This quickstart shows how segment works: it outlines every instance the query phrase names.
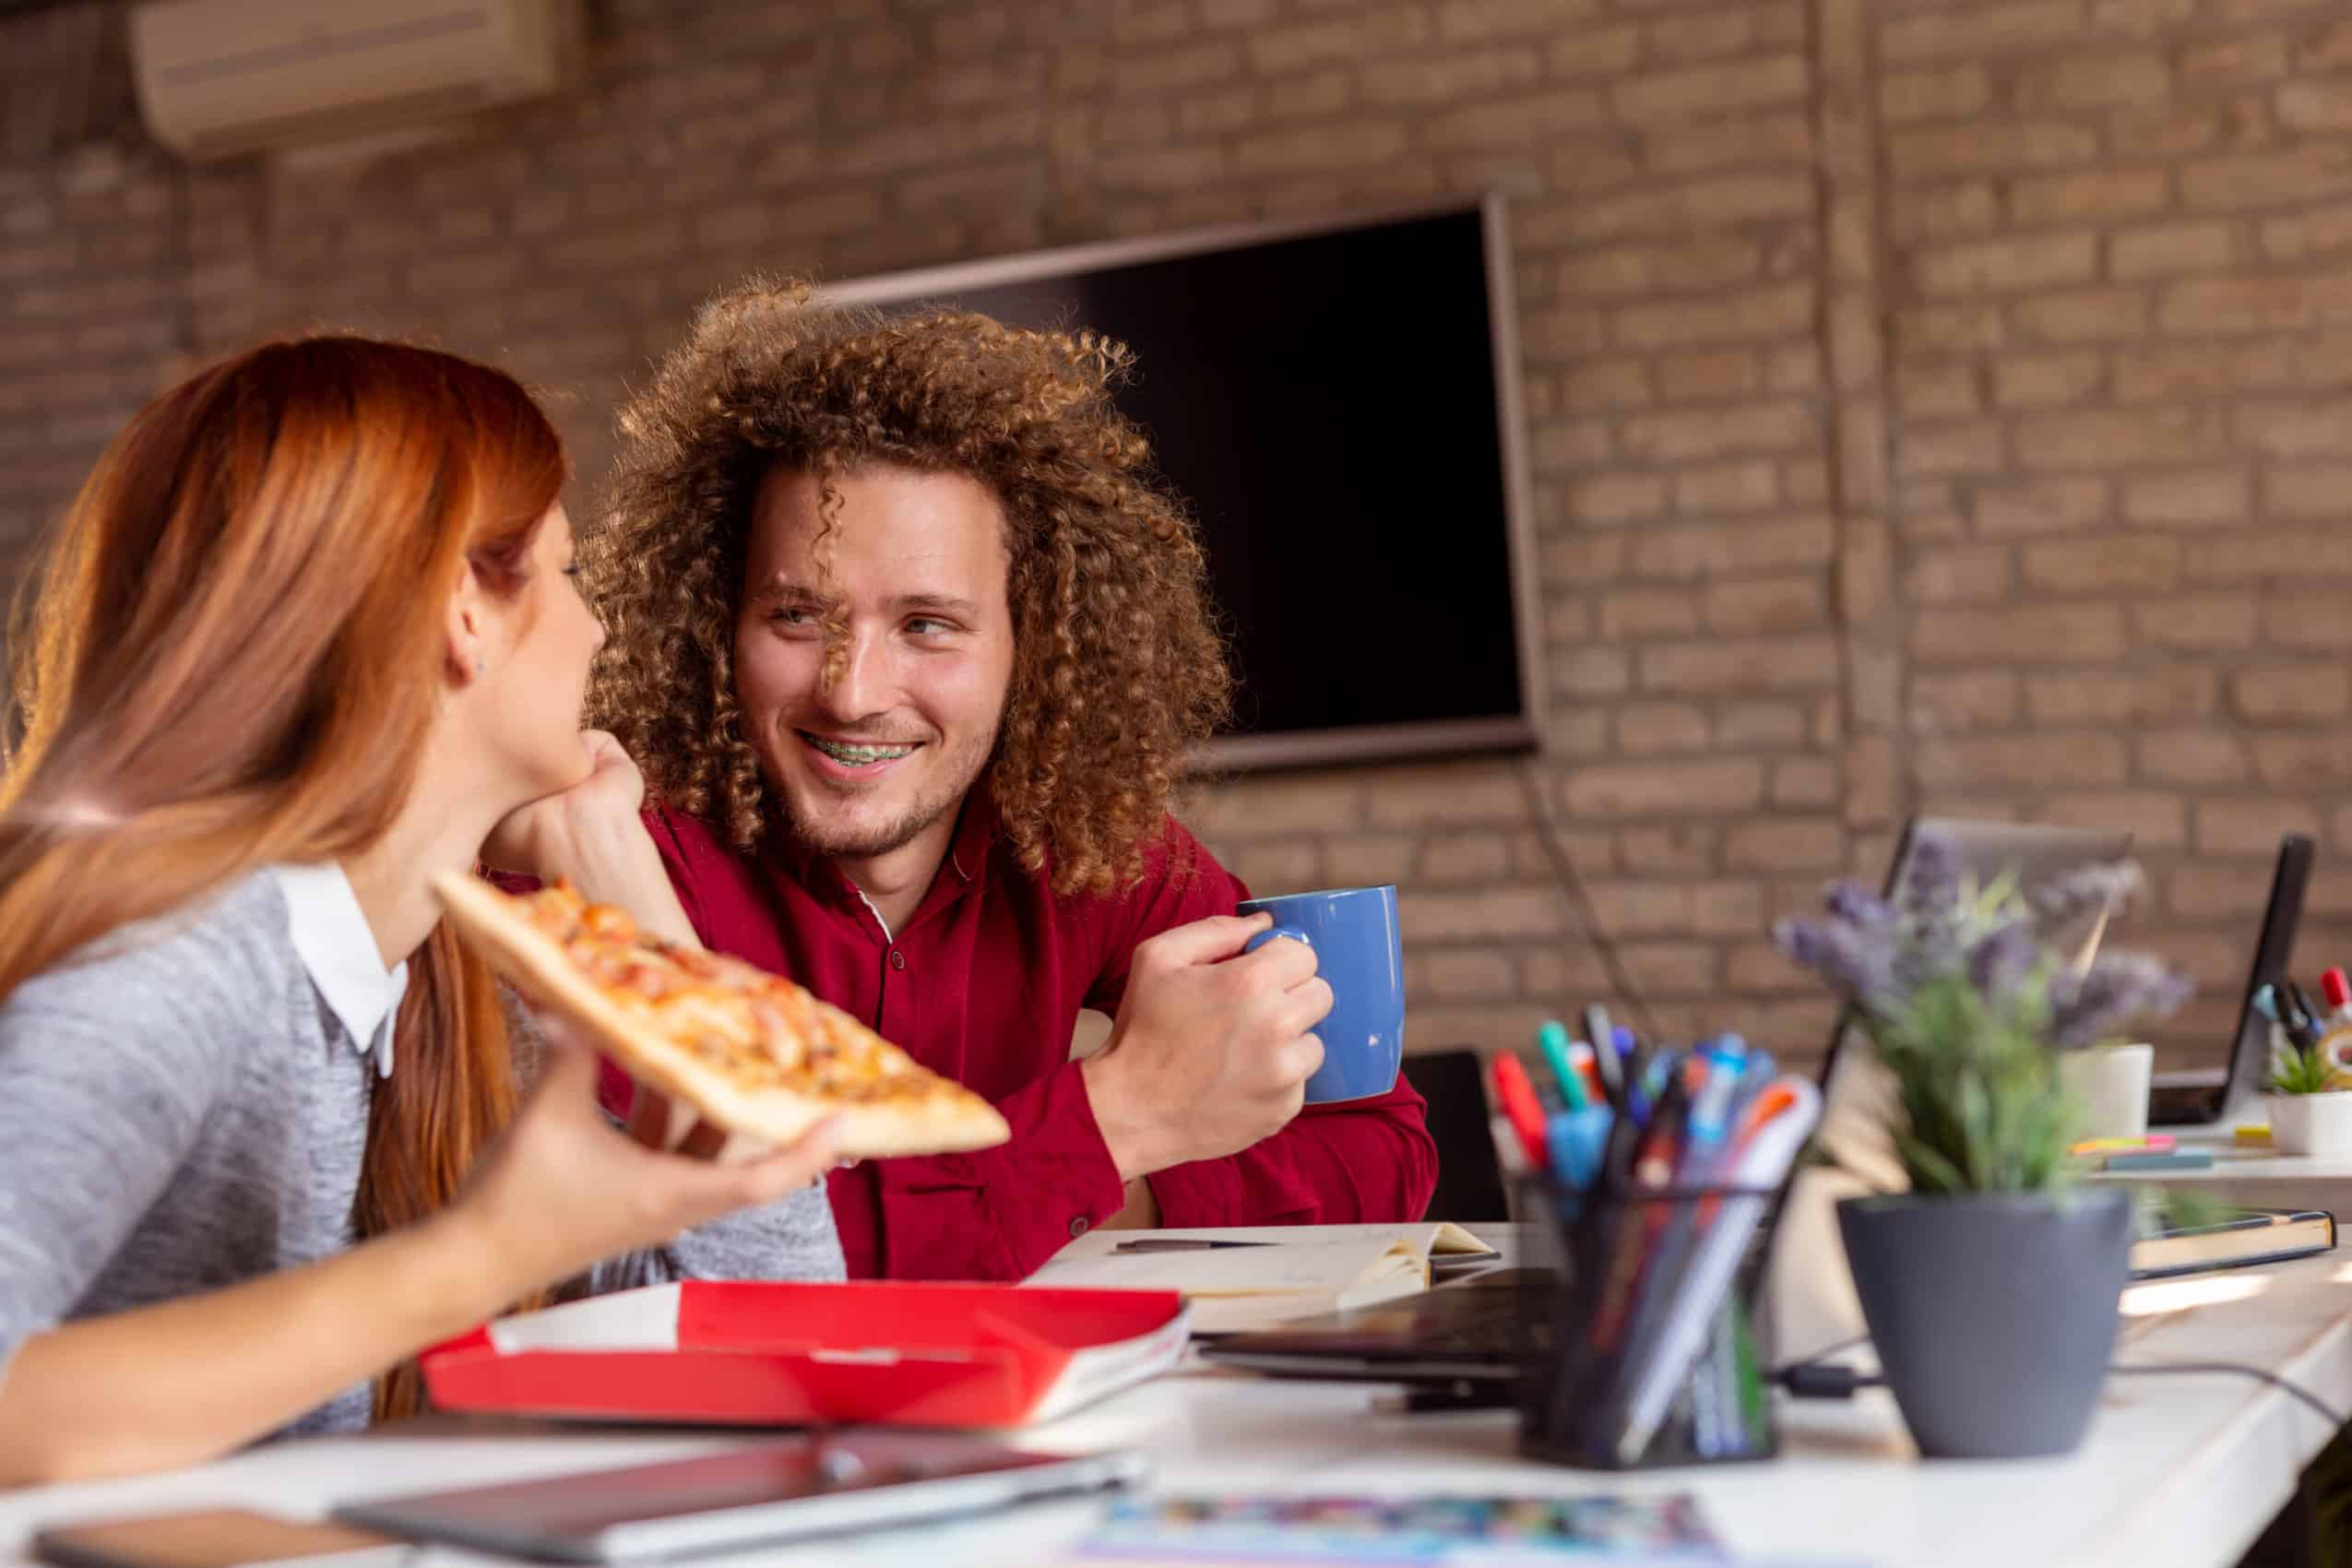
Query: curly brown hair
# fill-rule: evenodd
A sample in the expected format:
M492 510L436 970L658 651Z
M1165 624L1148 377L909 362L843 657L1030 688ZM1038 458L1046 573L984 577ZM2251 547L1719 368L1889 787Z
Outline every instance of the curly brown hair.
M896 316L823 303L805 281L755 279L716 298L619 419L623 444L606 514L581 542L584 585L607 621L609 642L591 695L591 716L630 749L658 799L710 823L744 852L773 826L762 778L734 694L732 653L754 493L768 469L783 464L813 472L824 487L826 534L839 524L833 479L873 462L969 476L992 491L1004 512L1016 662L987 778L1018 862L1062 892L1110 892L1137 880L1189 752L1226 717L1231 680L1207 602L1202 549L1186 512L1152 472L1146 438L1114 409L1111 395L1133 363L1126 348L1094 335L1016 329L978 314L933 310Z

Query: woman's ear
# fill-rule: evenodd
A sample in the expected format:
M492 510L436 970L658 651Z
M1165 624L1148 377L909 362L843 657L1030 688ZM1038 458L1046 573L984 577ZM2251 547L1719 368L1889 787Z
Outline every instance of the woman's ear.
M486 672L490 625L489 605L476 573L469 568L463 571L450 595L446 612L445 672L454 684L463 687Z

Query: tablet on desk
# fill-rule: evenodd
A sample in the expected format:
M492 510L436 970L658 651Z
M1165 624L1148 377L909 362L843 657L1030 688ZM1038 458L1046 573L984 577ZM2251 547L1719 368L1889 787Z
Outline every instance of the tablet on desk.
M793 1438L685 1459L507 1484L375 1500L339 1507L337 1518L401 1537L566 1562L630 1564L982 1512L1050 1496L1128 1486L1144 1479L1145 1461L1127 1452L1079 1457L1030 1454L957 1437L892 1432Z

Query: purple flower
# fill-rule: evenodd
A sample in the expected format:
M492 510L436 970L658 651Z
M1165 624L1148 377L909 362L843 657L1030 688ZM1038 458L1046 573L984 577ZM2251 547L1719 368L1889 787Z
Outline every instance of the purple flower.
M1988 1001L2006 1001L2029 976L2041 955L2041 948L2027 921L2014 919L1992 929L1978 941L1967 955L1968 974L1975 988Z
M1925 829L1916 834L1910 844L1902 885L1901 900L1909 910L1921 915L1952 909L1958 902L1961 859L1956 845L1942 833Z
M1870 930L1846 921L1787 919L1774 927L1775 941L1795 962L1817 973L1835 989L1866 1004L1886 1001L1895 993L1895 949L1890 928Z
M2137 865L2129 861L2079 867L2035 888L2028 895L2028 902L2044 927L2057 930L2085 916L2119 909L2141 889L2143 880Z
M2166 1016L2185 1003L2194 987L2188 980L2168 970L2159 960L2145 955L2118 953L2101 956L2080 977L2068 972L2054 979L2051 988L2053 1043L2061 1049L2079 1049L2110 1037L2120 1026L2136 1018Z
M1941 909L1959 897L1959 846L1930 826L1912 836L1912 843L1903 866L1903 902L1917 909Z
M1896 911L1890 903L1858 882L1845 879L1829 889L1825 901L1827 909L1835 919L1859 927L1875 930L1892 928L1896 921Z
M1929 983L1967 973L1969 954L1957 905L1948 904L1923 910L1910 911L1895 966L1896 982L1907 993Z

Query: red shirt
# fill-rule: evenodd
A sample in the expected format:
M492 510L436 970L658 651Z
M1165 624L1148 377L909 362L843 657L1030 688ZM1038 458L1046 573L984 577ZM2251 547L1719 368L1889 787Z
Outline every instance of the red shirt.
M893 939L851 883L827 861L779 846L747 862L698 820L657 809L646 817L690 920L706 944L790 977L860 1018L923 1063L993 1101L1012 1127L1008 1144L977 1153L871 1160L830 1176L830 1194L850 1277L1009 1280L1026 1277L1063 1245L1123 1207L1124 1192L1069 1048L1082 1006L1116 1016L1134 947L1151 935L1212 915L1231 915L1248 891L1171 818L1138 887L1114 897L1061 897L1015 861L983 793L968 802L948 857L918 909ZM1402 1077L1386 1096L1324 1108L1310 1106L1286 1129L1236 1156L1173 1167L1147 1178L1166 1227L1417 1220L1433 1191L1437 1163L1420 1098Z

